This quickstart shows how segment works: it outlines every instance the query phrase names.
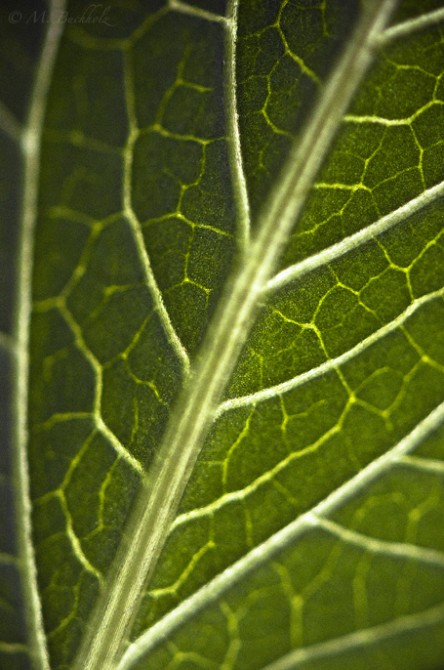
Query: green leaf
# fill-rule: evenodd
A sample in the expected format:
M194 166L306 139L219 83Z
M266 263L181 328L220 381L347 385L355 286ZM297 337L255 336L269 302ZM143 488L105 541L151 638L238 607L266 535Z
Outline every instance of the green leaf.
M241 0L114 0L105 5L60 0L19 9L9 0L1 5L0 200L1 205L0 312L1 435L0 468L0 668L47 670L287 670L384 669L438 670L444 654L444 310L442 221L444 213L444 11L439 1Z

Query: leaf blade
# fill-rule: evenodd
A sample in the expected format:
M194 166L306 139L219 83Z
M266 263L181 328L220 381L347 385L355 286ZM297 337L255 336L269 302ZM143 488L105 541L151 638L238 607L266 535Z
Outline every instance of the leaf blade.
M152 515L173 514L187 477L177 476L178 464L160 465L157 449L190 353L194 357L220 295L221 281L237 252L241 276L245 272L250 196L254 214L258 194L250 143L255 131L244 96L249 91L242 52L249 40L262 40L251 64L252 81L268 61L268 96L262 112L277 140L299 132L288 129L282 100L294 84L278 80L285 71L268 38L279 27L286 53L303 75L323 86L311 48L318 27L326 41L336 9L327 4L293 12L293 2L273 4L267 26L260 11L248 14L248 3L230 5L249 28L235 35L217 0L196 0L115 11L116 23L67 29L53 91L67 78L66 97L50 96L45 136L35 271L31 397L34 527L46 628L54 664L69 664L85 628L105 574L117 581L109 565L137 489L153 486L143 468L163 473ZM346 116L322 172L309 196L275 279L261 278L275 289L258 295L260 309L249 340L243 332L241 357L227 394L207 403L208 384L227 381L228 374L212 379L212 359L223 369L220 355L232 337L227 309L226 338L204 349L200 370L208 369L205 383L185 387L204 411L197 423L188 399L181 402L190 412L181 436L199 433L203 446L172 527L165 516L153 551L167 541L140 612L134 635L179 615L196 594L211 594L204 585L263 545L295 516L301 518L368 467L425 420L442 397L442 359L439 349L442 298L439 268L442 171L439 166L439 39L431 29L427 50L421 34L404 45L390 45ZM440 508L439 481L442 455L438 447L427 456L409 456L389 475L328 520L314 518L298 549L307 564L302 566L293 552L267 564L255 579L241 582L247 601L241 607L235 593L189 624L185 637L177 631L141 666L240 667L334 666L344 658L352 666L359 648L367 650L370 667L379 667L420 617L440 591L434 564L440 565L440 549L433 534ZM426 3L432 14L409 20L420 13L406 2L398 13L405 27L385 29L377 44L434 24L436 2ZM440 610L432 605L427 633L411 634L412 656L428 662L421 648L439 624ZM332 575L332 589L345 588L339 610L355 624L331 620L326 575ZM383 517L372 501L390 493L408 499L409 521L402 520L399 501ZM220 49L222 31L226 33L227 72L209 77L211 58ZM296 22L315 19L301 48L288 31L290 14ZM393 594L392 623L382 622L392 605L378 596L378 578L385 573L393 575L386 588ZM121 598L117 595L111 633L104 633L100 615L95 626L105 644L120 627ZM306 147L326 146L321 114L311 126L313 138ZM252 621L258 617L268 642L252 652ZM133 581L129 567L125 599L133 606L144 577ZM111 105L102 105L112 73L121 78ZM412 594L409 584L417 569L424 584L422 601ZM216 107L224 82L226 128ZM219 631L213 645L206 636L208 615ZM262 240L262 250L277 255L270 216L270 245ZM272 165L259 140L258 166ZM316 155L309 169L301 155L302 176L316 173ZM128 534L139 533L143 503ZM227 186L226 156L231 160L232 191ZM315 621L323 620L328 636L321 635ZM260 257L256 222L253 246ZM178 38L166 45L168 29ZM270 202L284 192L277 185ZM136 572L140 562L137 552L132 560ZM430 595L426 574L437 592ZM392 511L400 527L388 521ZM238 88L234 75L244 72ZM151 61L162 65L147 71Z

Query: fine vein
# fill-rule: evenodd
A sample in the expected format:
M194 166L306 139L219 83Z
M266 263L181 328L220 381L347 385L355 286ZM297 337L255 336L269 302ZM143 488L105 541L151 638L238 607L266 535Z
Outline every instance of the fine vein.
M271 399L288 392L324 375L330 371L335 370L345 363L353 359L374 344L378 342L392 332L399 328L419 309L426 304L444 296L444 288L416 299L399 315L350 349L336 357L328 360L318 366L300 374L288 380L274 386L265 388L254 393L229 399L220 404L216 411L215 416L217 417L228 411L241 407L252 405Z
M8 136L15 141L20 141L22 133L22 129L18 121L4 104L0 101L0 129Z
M314 661L324 658L330 658L366 646L376 645L384 640L414 632L427 627L441 624L444 614L444 605L439 605L423 611L412 613L378 625L363 629L326 641L295 650L277 661L266 666L263 670L295 670L307 661Z
M66 0L53 0L50 5L50 12L30 105L26 126L21 137L24 166L22 201L22 209L20 217L20 239L17 281L17 305L15 317L16 361L15 387L13 392L15 417L14 440L14 471L19 552L22 568L29 642L36 668L49 670L49 663L42 618L41 605L38 593L36 566L32 538L30 488L27 454L28 436L28 418L27 414L28 396L30 320L32 305L32 278L34 234L38 204L38 194L41 142L46 103L64 23L56 19L65 12Z
M102 410L101 410L103 391L103 370L98 360L86 344L80 327L76 322L71 313L65 305L60 307L60 311L63 316L73 335L78 349L90 364L95 374L95 389L94 398L93 417L95 425L98 431L104 436L119 455L132 469L140 475L145 474L141 464L123 445L105 423L102 417Z
M10 335L6 333L0 331L0 348L10 353L14 354L15 352L15 342L14 338Z
M300 262L282 270L267 283L267 290L272 291L276 290L314 270L333 261L367 243L399 223L403 222L411 216L444 195L444 181L427 190L377 221L340 241Z
M134 146L138 136L138 129L136 113L134 107L134 91L131 64L128 55L125 55L125 93L130 129L124 156L123 208L124 212L129 223L148 286L168 340L181 363L184 373L188 375L190 368L189 356L175 330L163 300L161 292L154 276L146 248L140 224L132 205L131 193Z
M300 516L294 521L275 533L221 573L166 615L128 647L117 670L129 670L137 661L197 614L205 607L215 602L240 581L273 558L307 532L319 526L319 519L326 517L392 468L402 456L409 454L429 435L439 428L444 423L444 401L428 415L404 438L381 456L365 467L357 474L335 490L313 508Z
M250 254L228 283L226 293L219 306L196 361L196 365L183 389L158 452L149 481L142 488L109 576L108 587L102 592L72 670L101 670L105 667L110 670L116 666L146 584L152 576L185 488L213 419L213 414L233 370L254 321L265 286L274 270L283 247L304 205L318 171L332 142L342 118L364 74L372 61L375 42L395 6L395 0L378 0L368 5L340 59L306 128L301 141L290 154L281 178L258 220L258 234L251 245Z

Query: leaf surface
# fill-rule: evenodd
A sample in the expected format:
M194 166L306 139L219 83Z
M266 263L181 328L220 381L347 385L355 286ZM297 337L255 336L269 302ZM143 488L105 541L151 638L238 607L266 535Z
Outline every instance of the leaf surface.
M176 0L89 6L61 1L20 13L6 2L1 12L4 87L0 107L2 242L0 359L3 391L1 430L0 667L25 669L268 669L402 668L437 670L444 654L443 271L444 13L440 2L336 2Z

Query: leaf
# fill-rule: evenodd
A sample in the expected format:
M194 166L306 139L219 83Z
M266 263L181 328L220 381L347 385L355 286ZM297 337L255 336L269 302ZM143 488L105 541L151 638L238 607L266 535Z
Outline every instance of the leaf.
M1 8L3 94L0 107L2 237L0 366L2 382L1 436L0 667L15 669L150 669L333 670L337 668L437 670L444 654L443 249L444 11L440 2L273 0L111 2L108 6L56 0L48 6L19 10L8 1Z

